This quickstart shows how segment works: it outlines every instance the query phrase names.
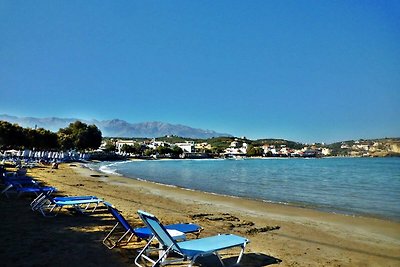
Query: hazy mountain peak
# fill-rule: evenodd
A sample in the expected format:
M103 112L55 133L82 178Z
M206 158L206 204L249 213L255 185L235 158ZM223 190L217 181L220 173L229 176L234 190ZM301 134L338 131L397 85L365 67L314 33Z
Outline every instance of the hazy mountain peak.
M28 127L32 128L37 127L48 129L52 131L56 131L67 126L72 122L79 120L88 124L94 124L102 131L103 136L118 137L158 137L168 135L174 135L183 137L200 138L206 138L222 136L231 136L230 134L222 133L218 133L212 130L207 130L192 128L192 127L179 124L172 124L158 121L135 123L130 123L120 119L105 120L101 121L95 120L83 120L75 118L60 118L54 117L46 118L20 117L4 114L0 115L0 120L16 123L23 127Z

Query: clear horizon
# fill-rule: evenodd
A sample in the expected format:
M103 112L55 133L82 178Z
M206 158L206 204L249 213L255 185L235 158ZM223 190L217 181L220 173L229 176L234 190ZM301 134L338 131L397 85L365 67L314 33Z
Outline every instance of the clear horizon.
M37 2L5 1L0 2L0 61L0 95L2 102L0 113L23 117L51 117L106 120L121 119L131 123L150 121L159 121L215 131L253 139L266 138L279 138L307 143L395 137L400 136L400 124L396 123L400 114L400 1L341 1L335 2L313 1L254 1L250 2L230 1L145 1L84 1L55 2L46 0Z

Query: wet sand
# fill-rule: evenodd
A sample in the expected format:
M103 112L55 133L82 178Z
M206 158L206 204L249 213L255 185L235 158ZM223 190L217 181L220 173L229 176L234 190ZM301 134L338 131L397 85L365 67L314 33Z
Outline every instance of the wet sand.
M95 195L115 205L133 225L142 225L136 213L138 208L154 214L164 223L193 222L205 227L201 237L222 233L232 233L247 237L251 241L247 247L240 266L400 266L400 223L381 219L349 216L284 205L272 204L245 199L222 196L161 185L118 176L101 174L82 167L78 164L61 164L56 171L48 167L32 168L27 174L59 189L59 195ZM30 210L28 196L17 199L6 199L3 195L0 202L2 233L0 252L3 266L134 266L133 262L138 248L143 246L144 242L133 242L120 248L109 250L100 242L116 222L104 207L92 214L85 216L73 214L65 209L55 218L46 218ZM224 255L228 263L233 261L237 251L232 250Z

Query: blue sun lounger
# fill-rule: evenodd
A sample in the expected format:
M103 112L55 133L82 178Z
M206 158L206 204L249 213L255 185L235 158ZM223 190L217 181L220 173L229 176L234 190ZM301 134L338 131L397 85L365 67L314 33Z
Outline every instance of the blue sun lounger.
M27 177L15 177L13 176L9 177L5 176L7 177L1 177L1 182L7 187L1 192L4 192L14 186L24 186L39 185L33 178Z
M57 190L55 187L49 186L46 186L42 187L15 187L16 192L18 193L18 198L21 194L26 193L32 193L38 195L44 192L53 192Z
M32 201L30 205L33 211L37 210L39 205L46 205L45 201L46 203L46 200L48 205L49 203L47 199L48 192L44 192L39 195ZM80 200L91 199L95 199L98 197L94 196L56 196L52 198L52 199L57 202L58 201L67 201Z
M117 209L111 204L107 202L104 202L104 204L116 220L117 222L112 229L106 236L103 240L103 243L107 248L112 249L117 246L129 243L131 239L135 236L139 239L149 240L153 235L150 229L146 227L137 228L133 228L129 223ZM194 234L197 238L201 231L202 231L202 227L196 224L182 223L177 224L171 224L166 226L166 229L171 230L175 230L181 233L178 238L185 238L184 234ZM119 225L123 228L124 232L116 241L112 240L112 236ZM127 241L123 242L124 238Z
M89 208L91 204L95 205L91 212L94 212L100 203L104 202L103 200L94 196L88 196L66 197L51 197L49 193L44 193L42 199L36 203L32 208L33 210L38 211L45 217L53 216L57 216L58 212L64 207L68 207L69 206L75 209L78 213L84 214ZM56 212L52 212L57 208L58 208Z
M39 195L42 193L46 192L50 192L56 191L56 187L46 186L42 186L37 182L34 180L30 178L24 178L22 179L8 179L4 181L4 182L6 186L1 192L1 194L5 194L7 198L9 198L9 194L12 193L16 193L18 197L25 193L29 193Z
M143 267L137 262L141 259L146 260L151 263L153 267L165 265L177 262L185 262L189 261L189 267L193 265L197 258L213 254L217 256L221 264L225 266L218 252L219 251L237 247L241 247L241 250L236 263L238 264L240 261L244 252L245 247L250 241L246 238L231 234L225 234L202 238L178 242L169 234L167 230L154 215L139 210L138 214L145 224L152 232L154 236L150 239L146 245L139 253L135 260L136 266ZM155 239L160 243L160 252L157 259L155 261L146 254L148 248ZM169 255L173 253L173 259L168 260Z

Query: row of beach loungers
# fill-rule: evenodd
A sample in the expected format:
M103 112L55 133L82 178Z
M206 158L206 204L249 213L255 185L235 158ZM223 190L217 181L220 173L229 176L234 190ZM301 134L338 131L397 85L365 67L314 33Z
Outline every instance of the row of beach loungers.
M27 150L8 150L1 152L0 150L0 158L5 160L9 160L13 161L18 160L34 161L41 160L57 160L62 161L81 160L85 160L89 159L89 154L85 153L82 153L74 151L36 151L25 149Z
M158 220L156 216L141 210L136 211L146 227L135 228L127 221L118 209L111 204L96 196L53 196L53 193L57 191L56 187L45 186L31 178L26 176L26 172L7 172L0 169L0 175L3 186L1 194L8 198L13 194L19 197L23 194L33 194L36 198L29 204L32 210L41 214L46 217L55 217L63 207L72 208L77 212L81 214L86 214L90 212L94 212L100 204L104 205L115 219L116 223L109 233L103 238L103 243L107 248L111 249L128 243L135 237L140 240L147 240L146 244L139 252L135 260L135 265L140 267L149 265L140 265L148 262L152 266L160 266L182 262L189 262L187 266L192 266L198 258L210 255L216 255L223 267L224 263L218 251L234 248L241 248L236 263L240 262L246 246L250 242L247 238L231 234L221 234L208 237L198 238L203 228L197 224L187 223L183 223L164 225ZM195 238L189 240L187 235L193 235ZM122 235L118 230L123 230ZM159 253L151 253L155 251Z

